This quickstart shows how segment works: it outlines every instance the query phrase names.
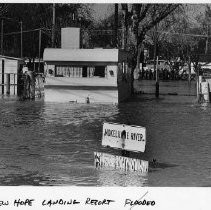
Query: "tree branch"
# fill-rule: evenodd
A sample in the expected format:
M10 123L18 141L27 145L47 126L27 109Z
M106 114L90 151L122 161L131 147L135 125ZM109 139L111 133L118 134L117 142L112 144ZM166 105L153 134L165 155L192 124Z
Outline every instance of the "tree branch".
M144 33L145 33L152 28L158 23L168 16L171 13L180 5L173 5L173 7L171 3L170 5L166 6L168 7L164 9L162 13L149 23L145 25L142 29Z

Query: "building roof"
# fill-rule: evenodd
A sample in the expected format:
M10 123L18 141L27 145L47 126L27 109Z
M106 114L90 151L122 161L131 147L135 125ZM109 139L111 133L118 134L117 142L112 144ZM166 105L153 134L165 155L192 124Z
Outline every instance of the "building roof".
M51 48L47 48L44 50L43 59L44 61L48 62L52 61L54 62L58 61L62 62L110 62L115 63L119 61L120 51L117 49L70 49L59 49Z

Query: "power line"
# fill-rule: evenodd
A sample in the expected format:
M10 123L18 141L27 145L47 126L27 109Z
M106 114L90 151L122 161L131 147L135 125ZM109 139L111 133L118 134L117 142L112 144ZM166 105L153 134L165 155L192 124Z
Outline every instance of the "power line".
M187 36L198 37L211 38L211 36L209 35L192 34L186 33L169 32L157 31L157 33L163 34L178 35ZM95 30L90 30L93 32L99 35L109 35L113 34L114 30L112 29L103 29L101 30L97 29L93 29ZM40 30L44 31L46 30L51 31L51 29L43 28L39 28L35 29L21 31L24 33L35 31L39 31ZM5 33L4 36L9 35L11 35L20 34L21 32L11 32L9 33ZM119 28L121 29L118 29L118 31L123 31L123 28Z
M23 34L24 33L35 31L43 30L43 28L37 28L39 29L26 30L22 31ZM12 32L8 33L5 33L4 36L11 35L20 34L21 32Z
M157 33L163 34L178 35L187 36L198 37L211 38L211 36L198 34L181 33L173 32L169 32L157 31ZM102 30L91 30L91 31L100 35L100 34L109 35L113 33L115 31L112 29L104 29ZM117 30L122 31L123 31L123 28L121 28Z
M179 33L173 32L168 32L156 31L159 33L164 34L177 35L188 36L199 37L210 38L211 36L206 35L194 34Z

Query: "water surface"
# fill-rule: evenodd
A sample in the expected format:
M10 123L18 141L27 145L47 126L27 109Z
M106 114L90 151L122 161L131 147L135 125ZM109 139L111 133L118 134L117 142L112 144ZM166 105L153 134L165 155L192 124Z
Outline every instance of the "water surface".
M82 186L211 186L211 112L211 105L200 105L196 103L195 96L187 96L186 83L176 82L174 83L164 83L162 88L172 93L172 88L179 87L173 90L175 91L179 90L179 95L173 95L163 94L157 99L151 94L138 95L132 98L129 102L118 105L86 104L58 103L50 103L43 101L19 101L14 98L8 98L0 99L0 185L66 185L71 186L75 185ZM101 147L102 123L105 122L128 123L143 126L147 128L147 141L146 152L135 155L148 161L156 158L158 164L151 168L148 174L142 174L117 170L107 169L98 170L94 168L93 151L106 152L113 154L120 154L118 151ZM194 86L192 86L190 91L194 92Z

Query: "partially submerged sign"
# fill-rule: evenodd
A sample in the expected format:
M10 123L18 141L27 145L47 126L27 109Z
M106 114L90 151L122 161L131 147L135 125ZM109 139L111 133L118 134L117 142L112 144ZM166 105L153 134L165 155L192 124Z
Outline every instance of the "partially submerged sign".
M144 173L148 172L148 161L137 159L126 157L114 155L109 154L105 153L95 152L94 153L95 166L98 168L103 167L112 167L112 168L124 170L129 171L138 171Z
M143 152L145 151L146 139L146 129L145 127L137 126L131 126L119 124L111 123L105 123L104 122L103 127L102 146L108 146L125 150L139 152Z

